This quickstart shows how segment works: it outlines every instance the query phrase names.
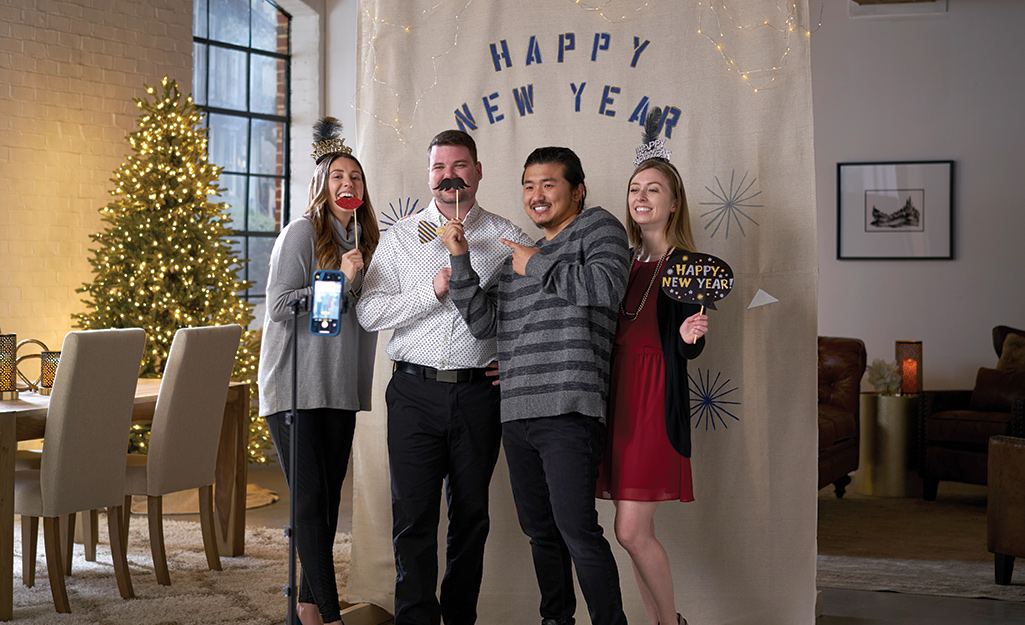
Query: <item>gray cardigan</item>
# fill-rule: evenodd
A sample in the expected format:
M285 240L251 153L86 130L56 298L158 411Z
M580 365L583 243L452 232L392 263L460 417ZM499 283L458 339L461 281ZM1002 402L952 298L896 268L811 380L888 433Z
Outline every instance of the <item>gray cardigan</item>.
M317 267L314 244L315 237L313 223L304 217L295 220L285 227L276 239L271 256L267 287L267 298L259 365L259 415L264 416L290 409L292 392L292 311L286 304L292 299L312 294L312 277ZM309 332L309 312L299 313L298 381L297 404L299 409L330 408L357 411L371 409L371 389L376 352L377 332L366 332L358 323L355 312L355 299L346 289L345 298L349 308L342 317L340 332L337 336L315 336ZM336 240L342 253L354 248L354 235L331 218Z
M514 273L510 258L505 261L499 283L496 308L494 295L483 291L466 255L452 257L450 295L476 337L497 333L500 365L501 421L563 415L574 412L604 420L608 395L611 353L618 315L618 306L624 294L629 272L629 253L625 229L616 217L598 206L583 211L550 241L542 238L536 244L539 250L526 264L526 277Z

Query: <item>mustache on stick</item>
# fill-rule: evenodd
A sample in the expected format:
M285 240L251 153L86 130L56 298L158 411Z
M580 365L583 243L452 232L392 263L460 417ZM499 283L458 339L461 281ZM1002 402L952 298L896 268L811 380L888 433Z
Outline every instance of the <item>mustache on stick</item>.
M448 178L441 180L434 190L460 190L468 187L464 180L459 177L455 177L451 178Z

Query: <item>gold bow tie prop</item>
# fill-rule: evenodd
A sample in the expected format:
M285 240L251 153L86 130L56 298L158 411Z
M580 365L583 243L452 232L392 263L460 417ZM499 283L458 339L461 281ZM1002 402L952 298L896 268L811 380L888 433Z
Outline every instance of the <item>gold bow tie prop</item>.
M697 304L701 306L700 314L704 314L706 308L716 310L714 302L727 296L732 289L734 278L732 270L726 262L709 254L684 252L680 255L671 258L663 270L661 277L662 290L668 296L678 301Z
M419 239L422 244L427 243L444 233L445 228L443 225L437 226L432 223L425 220L420 220L418 227L418 233Z

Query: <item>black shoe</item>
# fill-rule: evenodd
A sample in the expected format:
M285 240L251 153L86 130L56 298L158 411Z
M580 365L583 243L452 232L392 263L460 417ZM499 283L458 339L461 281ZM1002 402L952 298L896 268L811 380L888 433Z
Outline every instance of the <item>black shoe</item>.
M572 616L566 619L546 618L542 619L541 625L575 625L575 620Z

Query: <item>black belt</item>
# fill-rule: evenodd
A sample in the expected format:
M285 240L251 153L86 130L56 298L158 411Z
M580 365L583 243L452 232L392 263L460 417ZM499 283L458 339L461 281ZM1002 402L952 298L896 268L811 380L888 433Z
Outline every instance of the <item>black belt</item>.
M431 367L400 361L395 361L394 370L417 376L423 379L433 380L446 383L457 383L476 382L487 380L486 369L480 368L441 370Z

